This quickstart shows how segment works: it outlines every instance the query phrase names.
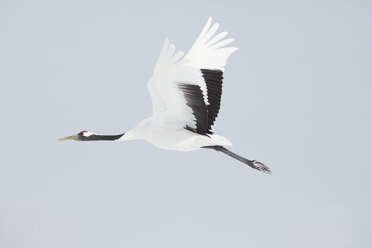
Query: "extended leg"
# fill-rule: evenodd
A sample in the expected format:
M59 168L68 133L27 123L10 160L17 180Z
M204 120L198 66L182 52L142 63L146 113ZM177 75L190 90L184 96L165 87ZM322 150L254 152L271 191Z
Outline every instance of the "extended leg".
M269 168L264 164L255 160L249 160L238 155L234 153L222 146L203 146L202 148L214 149L214 150L222 152L244 163L255 169L262 171L266 173L271 174L271 172Z

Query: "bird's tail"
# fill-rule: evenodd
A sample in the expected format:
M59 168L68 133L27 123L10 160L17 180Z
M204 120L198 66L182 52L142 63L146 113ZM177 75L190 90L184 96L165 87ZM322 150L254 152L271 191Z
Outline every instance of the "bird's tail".
M262 171L266 173L271 174L271 170L264 164L255 160L249 160L234 153L222 146L204 146L201 148L207 148L222 152L246 164L255 169Z

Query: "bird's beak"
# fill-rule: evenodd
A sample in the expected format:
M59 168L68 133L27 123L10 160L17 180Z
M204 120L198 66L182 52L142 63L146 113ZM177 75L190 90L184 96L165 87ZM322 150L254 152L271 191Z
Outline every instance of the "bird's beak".
M62 138L59 138L58 141L71 140L78 140L78 135L74 135L66 137Z

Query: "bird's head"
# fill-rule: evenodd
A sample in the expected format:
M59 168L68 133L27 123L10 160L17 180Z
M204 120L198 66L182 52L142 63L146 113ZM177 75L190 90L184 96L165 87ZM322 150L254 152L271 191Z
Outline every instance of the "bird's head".
M83 141L89 140L89 136L90 137L95 134L90 132L83 130L85 131L82 131L77 134L58 139L58 141L70 140Z

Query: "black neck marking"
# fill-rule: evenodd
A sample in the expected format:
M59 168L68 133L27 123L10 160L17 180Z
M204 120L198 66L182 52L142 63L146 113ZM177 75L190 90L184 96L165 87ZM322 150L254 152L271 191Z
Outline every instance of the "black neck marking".
M87 136L79 136L79 140L82 141L98 141L102 140L111 141L117 140L122 137L125 133L117 135L99 135L95 134L85 137Z

